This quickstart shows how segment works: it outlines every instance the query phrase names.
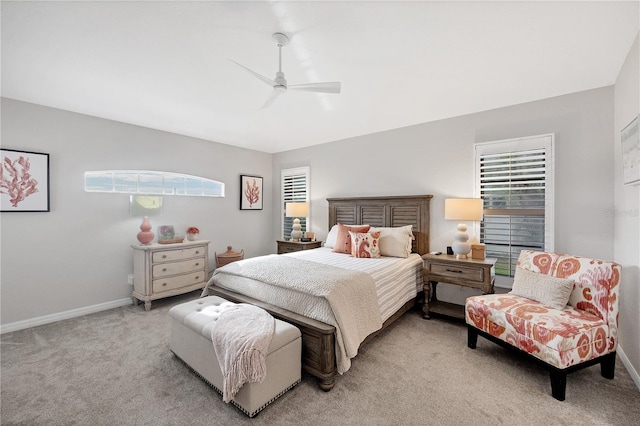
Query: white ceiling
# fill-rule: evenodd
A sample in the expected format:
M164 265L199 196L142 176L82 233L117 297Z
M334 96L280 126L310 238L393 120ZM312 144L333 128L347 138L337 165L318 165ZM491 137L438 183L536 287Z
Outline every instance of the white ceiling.
M640 27L639 1L506 2L360 1L309 1L109 2L2 2L2 96L270 153L486 110L613 84ZM272 79L277 69L277 48L270 35L279 30L291 36L291 43L283 49L283 69L290 84L324 81L341 81L341 95L288 91L268 109L260 109L272 89L228 60L234 60Z

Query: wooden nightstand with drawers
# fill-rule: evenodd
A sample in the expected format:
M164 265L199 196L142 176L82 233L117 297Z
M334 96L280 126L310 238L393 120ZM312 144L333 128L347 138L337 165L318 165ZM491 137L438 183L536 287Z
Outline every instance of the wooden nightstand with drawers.
M204 288L208 280L209 271L208 240L195 240L182 243L168 244L134 245L130 246L134 249L134 289L132 293L132 298L135 305L140 301L145 301L145 310L149 311L153 300L181 294Z
M277 240L277 254L281 254L299 251L318 248L321 247L321 241L302 242L292 241Z
M487 258L482 260L472 259L456 259L456 255L443 255L426 254L422 256L424 264L424 294L423 317L429 320L431 312L462 319L464 319L464 307L462 306L438 300L436 291L438 282L457 285L481 290L485 294L494 293L495 274L493 269L496 262L495 258Z

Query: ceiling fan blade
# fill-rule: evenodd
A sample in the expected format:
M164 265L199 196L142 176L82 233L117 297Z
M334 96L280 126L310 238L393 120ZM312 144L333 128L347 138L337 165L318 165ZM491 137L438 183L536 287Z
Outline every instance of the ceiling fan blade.
M280 86L279 87L275 87L271 94L262 107L262 109L268 108L282 93L286 92L286 89L285 89Z
M271 79L270 79L254 71L239 63L232 60L229 60L232 62L241 67L260 80L273 87L277 85L278 84Z
M287 88L291 90L295 90L315 92L328 93L340 93L341 89L341 82L323 82L321 83L313 83L292 85L288 85Z

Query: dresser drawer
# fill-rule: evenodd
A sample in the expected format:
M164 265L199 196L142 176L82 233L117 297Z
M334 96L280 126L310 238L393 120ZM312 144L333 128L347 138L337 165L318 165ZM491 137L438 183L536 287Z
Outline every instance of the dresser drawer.
M204 270L205 266L205 262L204 258L197 258L184 261L154 264L152 270L152 275L154 279L173 275L182 274L182 273L200 270Z
M154 252L152 256L152 262L155 263L180 260L204 255L205 251L202 247L198 247L194 248L187 248L175 250L166 250Z
M451 265L435 263L431 263L429 273L443 277L473 281L484 282L484 271L480 268L473 268L456 265Z
M183 287L202 282L204 285L205 277L204 270L183 275L153 280L152 283L153 289L153 293L162 292L180 288Z
M301 251L302 247L290 244L279 244L278 247L278 254L290 253L292 252Z

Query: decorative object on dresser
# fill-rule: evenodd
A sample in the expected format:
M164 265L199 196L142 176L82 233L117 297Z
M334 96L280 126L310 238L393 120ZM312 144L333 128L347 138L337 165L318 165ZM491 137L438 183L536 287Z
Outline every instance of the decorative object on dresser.
M49 154L25 151L12 150L2 148L0 152L0 159L2 164L0 168L0 211L5 212L50 212L50 202Z
M452 244L452 248L458 259L464 259L471 251L471 245L469 242L469 236L467 232L467 225L462 221L481 221L483 217L483 200L479 198L460 198L456 199L445 199L445 220L456 220L460 221L457 227L457 232L455 240Z
M426 254L422 256L424 263L424 293L423 318L430 319L432 312L464 320L464 306L437 300L437 286L438 282L453 284L469 288L479 289L485 294L494 292L495 275L493 269L496 261L493 257L482 260L468 259L457 259L455 255L443 255Z
M240 175L240 186L241 190L240 195L240 210L263 210L263 178L258 176Z
M186 236L187 240L192 241L194 241L198 239L200 230L196 227L189 227L187 230L187 234Z
M466 301L465 317L468 329L468 348L476 349L478 334L504 347L517 349L549 369L552 396L562 402L565 398L567 373L600 363L601 376L610 379L614 378L616 356L621 270L621 266L614 262L556 253L522 250L518 259L511 293L469 297Z
M308 203L304 202L293 202L291 203L287 203L285 208L286 212L286 217L293 217L294 219L292 227L291 236L292 241L300 241L304 234L301 228L300 217L306 218L308 215Z
M227 246L227 251L220 254L214 253L216 261L216 267L221 267L229 263L230 263L244 259L244 251L237 252L233 251L232 246Z
M158 299L185 293L203 288L207 282L209 274L208 253L209 240L201 240L194 242L187 242L168 245L159 245L131 246L134 250L134 289L132 293L132 301L137 305L139 301L145 301L145 310L150 310L152 301Z
M149 220L148 216L144 216L143 220L140 226L141 231L137 234L137 238L141 244L146 245L150 244L154 237L154 233L151 231L152 227Z
M299 242L291 241L277 240L277 254L282 254L299 251L313 249L321 247L322 241Z

